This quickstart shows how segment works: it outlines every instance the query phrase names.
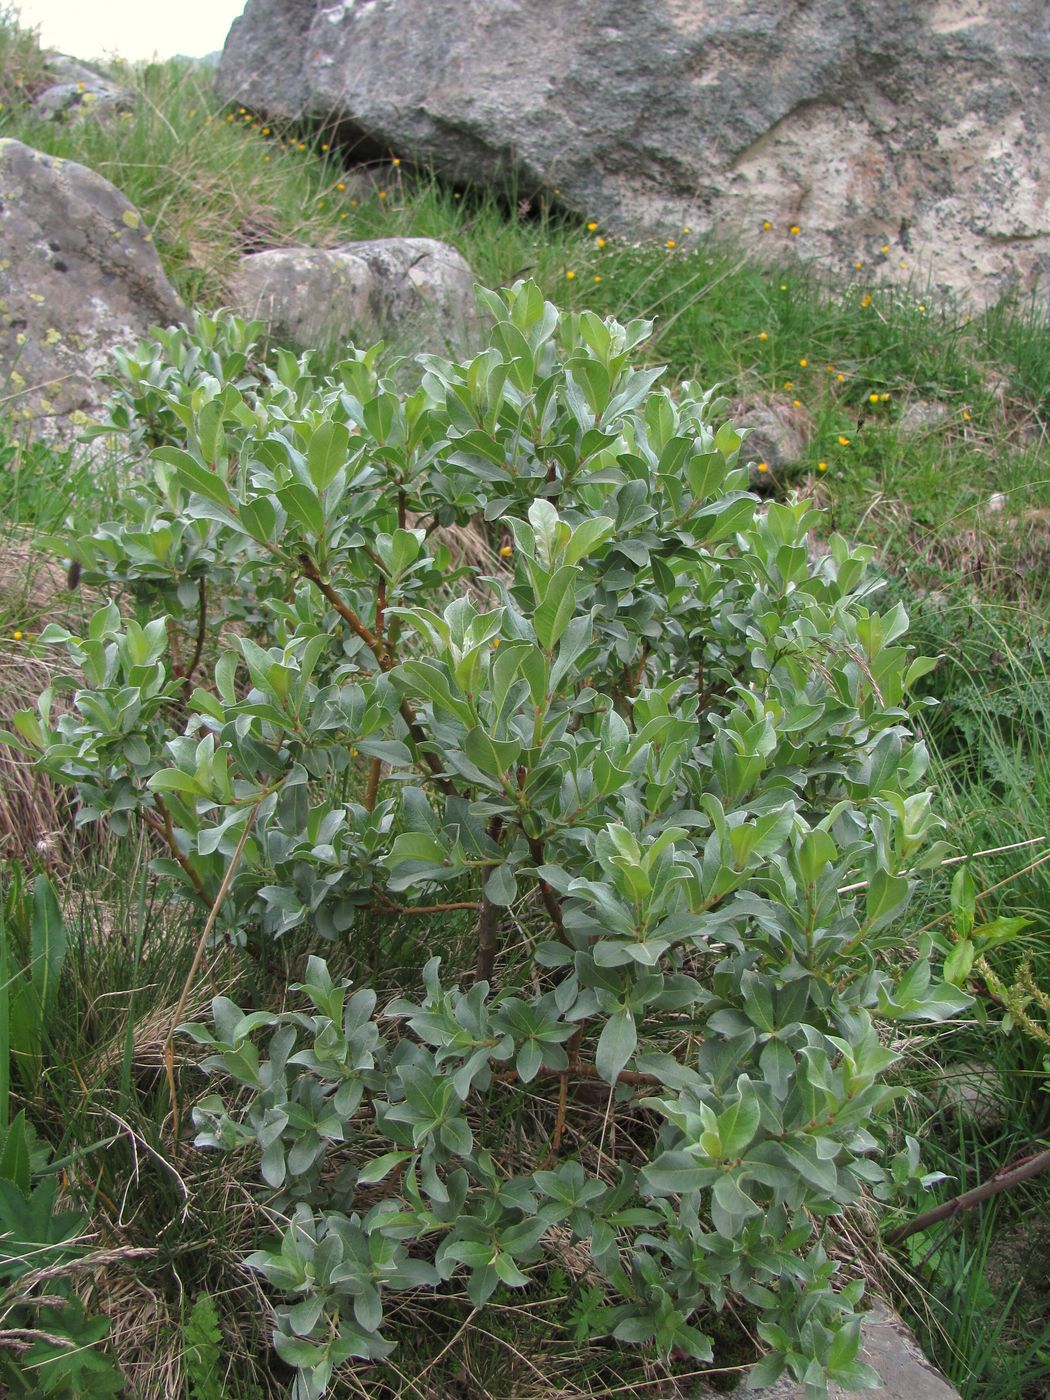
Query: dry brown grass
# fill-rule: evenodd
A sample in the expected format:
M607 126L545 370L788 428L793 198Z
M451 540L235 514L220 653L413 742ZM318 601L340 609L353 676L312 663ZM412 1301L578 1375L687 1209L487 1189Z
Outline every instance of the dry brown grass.
M37 547L30 531L12 530L0 540L0 598L3 604L3 635L0 639L0 729L11 731L13 715L22 709L35 709L38 696L53 681L56 657L35 644L35 636L48 622L59 622L74 630L82 624L97 599L86 590L70 591L63 568ZM69 791L36 771L31 757L6 744L0 746L0 858L13 858L28 864L40 862L63 865L71 860L75 844Z

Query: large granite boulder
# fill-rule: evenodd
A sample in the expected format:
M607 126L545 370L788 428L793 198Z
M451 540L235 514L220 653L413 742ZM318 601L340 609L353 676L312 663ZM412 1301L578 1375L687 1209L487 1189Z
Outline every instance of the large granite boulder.
M6 413L46 436L69 439L93 417L107 393L98 375L112 368L112 353L116 346L133 346L156 322L169 323L185 318L184 307L168 282L142 216L110 182L82 165L48 156L19 142L0 139L0 381L5 384Z
M381 339L402 352L465 353L476 347L478 328L472 271L457 250L436 240L421 238L393 238L348 243L332 249L283 248L245 255L231 281L231 303L241 315L265 319L275 342L301 349L318 349L330 352L349 342L365 346Z
M615 231L650 231L676 237L684 224L772 247L780 240L847 270L858 260L869 270L900 278L929 273L937 284L989 296L1013 278L1029 283L1050 265L1050 6L1041 0L730 0L413 0L250 0L227 40L216 79L222 96L274 117L332 120L368 147L432 165L447 180L501 185L523 195L542 187L564 206Z

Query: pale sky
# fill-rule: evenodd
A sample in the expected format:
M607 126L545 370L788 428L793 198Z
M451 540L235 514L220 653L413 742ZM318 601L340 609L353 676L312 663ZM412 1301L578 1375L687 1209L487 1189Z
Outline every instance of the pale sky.
M242 13L246 0L14 0L22 27L39 28L42 44L84 60L117 55L129 60L171 57L176 54L199 57L222 48L233 20Z

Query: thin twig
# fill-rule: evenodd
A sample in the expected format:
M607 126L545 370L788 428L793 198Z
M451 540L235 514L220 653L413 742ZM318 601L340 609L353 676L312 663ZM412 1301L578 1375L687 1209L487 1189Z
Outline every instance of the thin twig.
M243 853L263 798L259 797L249 814L237 845L210 910L181 993L163 1049L163 1053L173 1117L173 1138L177 1142L179 1129L179 1115L174 1073L174 1057L173 1046L174 1036L182 1017L189 994L203 957L207 943Z
M1032 1156L1015 1168L1001 1171L979 1186L921 1214L889 1231L885 1238L887 1244L894 1245L946 1219L952 1218L992 1197L1029 1179L1050 1167L1050 1148Z
M382 904L382 909L376 912L385 912L410 915L440 913L464 910L480 911L482 907L481 901L460 901L427 905L404 906L396 903L379 891L378 896Z
M1023 841L949 858L941 862L935 869L943 869L983 857L1009 852L1047 841L1047 836L1037 836ZM866 880L839 887L837 893L841 895L855 892L868 887L870 882ZM902 876L906 877L917 872L912 870L902 871ZM1016 878L1012 876L1007 879Z
M160 815L160 819L148 808L141 808L142 818L150 828L163 838L172 856L185 872L197 896L206 907L210 907L211 901L206 888L197 872L178 846L170 813L160 794L153 793L153 802Z

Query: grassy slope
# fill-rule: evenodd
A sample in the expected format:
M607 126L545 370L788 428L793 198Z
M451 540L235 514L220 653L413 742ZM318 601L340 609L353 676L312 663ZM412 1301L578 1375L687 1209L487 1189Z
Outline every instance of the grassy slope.
M939 303L918 287L908 294L878 289L878 267L847 267L823 281L798 258L806 243L769 230L766 262L746 261L673 228L664 243L633 247L523 205L512 211L472 191L452 191L391 159L350 175L322 138L272 130L246 112L225 112L209 93L208 74L172 63L124 75L141 99L121 125L52 126L30 120L26 103L41 81L36 46L8 23L0 26L0 132L101 170L144 211L170 275L188 301L221 305L226 278L240 253L266 246L412 234L444 238L462 251L482 281L492 286L528 272L557 302L658 320L652 355L676 377L723 383L731 394L797 400L814 425L801 487L826 507L828 526L873 542L914 619L919 646L946 657L929 688L945 702L928 720L938 782L959 846L972 850L1044 834L1050 799L1047 563L1050 558L1050 326L1040 307L1006 304L980 315ZM105 849L96 870L75 921L68 1020L55 1031L54 1064L33 1106L59 1154L100 1138L118 1113L125 1127L103 1174L78 1179L104 1236L157 1251L147 1264L107 1275L108 1299L133 1308L134 1338L121 1350L140 1394L178 1394L180 1331L193 1298L206 1289L219 1296L229 1353L238 1359L223 1394L267 1394L265 1352L235 1259L248 1226L241 1186L170 1152L157 1064L157 1039L186 969L190 937L177 918L153 906L140 850ZM1025 1196L1001 1204L929 1254L929 1241L912 1256L931 1298L931 1342L967 1396L1043 1395L1038 1336L1029 1354L1016 1341L1046 1298L1013 1289L972 1262L1003 1239L1025 1241L1024 1221L1046 1200L1034 1182ZM979 1057L1002 1073L1007 1102L998 1125L979 1131L916 1115L930 1161L969 1186L1046 1133L1044 1045L1021 1034L1002 1035L991 1003L991 1029L975 1020L927 1043L928 1065ZM112 508L117 482L56 454L8 438L0 451L0 516L30 528L54 531L67 516L77 529ZM1026 945L1000 965L1008 977L1029 952L1038 984L1050 987L1050 888L1045 865L1019 877L987 904L1032 918ZM0 659L24 660L25 642L8 639L38 626L30 589L11 586L17 558L0 593ZM945 405L944 418L923 432L903 433L900 418L916 399ZM978 887L1013 876L1028 862L1023 852L983 861ZM281 953L243 994L259 1003L288 980ZM953 1312L971 1318L964 1342L948 1342ZM118 1199L120 1181L135 1171L136 1205ZM91 1095L82 1095L82 1062L96 1067ZM931 894L929 918L943 911L943 889ZM139 1025L131 1042L124 1033L130 1006ZM920 1088L931 1090L933 1073L919 1070Z

